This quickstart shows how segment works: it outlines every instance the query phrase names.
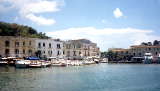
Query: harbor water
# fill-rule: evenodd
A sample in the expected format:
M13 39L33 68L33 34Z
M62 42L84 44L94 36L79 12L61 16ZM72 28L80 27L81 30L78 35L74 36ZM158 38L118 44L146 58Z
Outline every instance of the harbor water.
M32 69L33 68L25 69L17 69L14 67L10 67L8 66L4 67L0 67L0 91L160 91L160 65L158 64L92 64L94 65L80 66L59 67L40 68Z

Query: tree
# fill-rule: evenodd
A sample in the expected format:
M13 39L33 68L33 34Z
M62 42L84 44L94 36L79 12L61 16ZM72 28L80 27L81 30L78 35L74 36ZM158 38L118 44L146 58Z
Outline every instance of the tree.
M20 36L24 37L39 38L46 39L47 37L47 39L51 37L46 36L46 34L41 32L39 33L34 29L32 27L21 25L14 23L10 23L0 22L0 36Z
M156 40L154 40L153 44L154 46L159 45L159 42Z

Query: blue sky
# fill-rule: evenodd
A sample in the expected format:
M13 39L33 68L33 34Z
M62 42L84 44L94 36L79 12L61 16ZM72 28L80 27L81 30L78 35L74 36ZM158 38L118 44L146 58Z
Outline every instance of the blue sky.
M49 36L55 38L59 38L64 40L73 39L85 38L89 39L98 44L102 51L104 51L112 47L118 47L126 48L132 45L139 44L144 41L152 41L156 39L160 41L159 33L160 25L160 0L0 0L0 21L22 24L30 26L36 29L40 32L45 32Z

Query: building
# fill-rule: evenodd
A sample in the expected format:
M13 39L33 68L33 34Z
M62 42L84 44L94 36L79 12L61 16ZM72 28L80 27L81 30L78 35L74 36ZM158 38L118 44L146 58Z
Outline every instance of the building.
M77 40L73 40L65 41L64 43L63 54L65 55L64 58L67 59L82 59L86 57L93 56L100 56L100 52L99 48L98 48L96 43L93 43L89 40L83 39L79 39Z
M99 48L98 48L96 43L93 43L89 40L84 39L74 40L65 41L65 42L58 39L48 39L30 38L24 37L6 36L0 36L1 40L0 41L0 49L1 47L0 56L3 57L21 57L36 56L42 58L55 57L59 58L72 59L82 59L91 56L100 56L100 52Z
M158 55L160 52L160 45L154 46L156 45L149 45L151 46L145 45L134 45L130 47L131 52L133 56L138 56L140 57L144 56L145 53L152 53L152 55L157 56L158 56Z
M158 56L160 52L160 45L133 45L132 47L131 45L129 49L117 48L109 49L109 51L111 51L117 54L117 55L124 56L131 55L129 56L139 57L143 57L145 53L152 53L153 56Z
M63 58L63 41L62 41L58 39L36 39L35 42L36 56L43 58L54 57Z
M20 37L10 36L0 36L0 50L1 48L0 55L2 57L10 57L8 56L13 57L19 57L34 56L35 54L35 47L34 49L35 44L33 43L35 43L35 39L33 38Z
M122 56L131 55L131 53L130 49L118 48L110 48L109 51L111 51L116 54Z

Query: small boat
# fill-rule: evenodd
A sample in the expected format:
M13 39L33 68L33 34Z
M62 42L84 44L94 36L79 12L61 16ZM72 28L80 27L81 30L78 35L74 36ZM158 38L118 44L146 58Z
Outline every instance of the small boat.
M99 62L99 60L98 59L94 59L94 61L97 65Z
M68 65L66 63L62 63L60 64L62 67L66 67Z
M52 66L59 67L66 67L68 65L65 63L53 63Z
M15 63L16 68L25 68L29 67L30 63L31 63L30 60L17 60Z
M42 63L42 67L47 67L51 66L51 62L47 61L43 61Z
M86 60L82 63L85 65L95 64L95 62L93 61L88 61Z
M151 53L145 53L143 63L146 64L151 64L153 59L153 57Z
M31 63L29 65L30 68L41 68L42 66L42 62L41 62L38 60L33 60L35 61L31 61Z
M8 62L6 61L0 61L0 66L4 66L8 64Z
M108 63L108 59L106 58L104 58L99 62L104 63Z

